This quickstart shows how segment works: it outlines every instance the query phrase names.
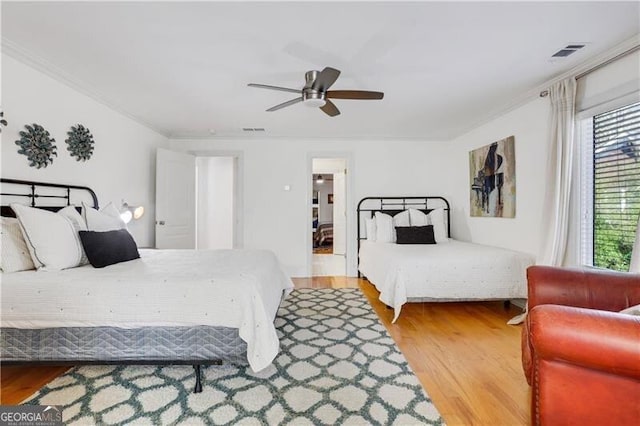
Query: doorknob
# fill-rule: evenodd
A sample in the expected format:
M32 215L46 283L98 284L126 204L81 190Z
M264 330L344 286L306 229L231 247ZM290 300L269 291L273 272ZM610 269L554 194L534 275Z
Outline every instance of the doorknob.
M156 221L157 225L165 225L165 221L157 221L157 223Z

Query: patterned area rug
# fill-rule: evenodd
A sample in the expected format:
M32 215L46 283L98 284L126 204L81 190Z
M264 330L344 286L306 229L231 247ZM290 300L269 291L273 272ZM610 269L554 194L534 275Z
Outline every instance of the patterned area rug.
M256 374L250 368L230 365L204 367L203 393L192 393L195 378L192 366L90 366L74 368L42 389L28 400L28 404L63 405L63 420L68 424L174 424L195 425L218 424L286 424L297 425L334 424L393 424L402 425L433 424L442 425L443 421L400 352L359 289L299 289L293 291L280 308L276 322L281 341L281 352L271 366Z

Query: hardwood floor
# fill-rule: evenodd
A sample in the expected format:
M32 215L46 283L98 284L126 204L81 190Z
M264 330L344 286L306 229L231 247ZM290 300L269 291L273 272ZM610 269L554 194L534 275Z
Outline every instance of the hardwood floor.
M506 325L508 320L522 311L513 306L506 310L502 302L434 303L405 304L397 323L391 324L394 313L378 300L378 293L374 286L362 279L359 285L395 341L448 425L529 425L529 388L521 368L520 335L521 326Z
M448 425L529 425L529 389L521 369L520 356L520 326L507 326L506 321L521 311L516 307L505 309L501 302L448 303L406 304L396 324L390 324L394 313L377 300L378 293L370 283L362 279L341 277L294 278L297 288L361 288L404 355ZM0 404L16 404L65 371L67 367L1 367Z
M393 311L378 300L378 291L367 281L362 279L339 277L314 277L294 280L297 287L331 288L360 287L395 341L448 425L529 425L529 388L521 368L520 349L520 326L509 326L505 322L522 311L516 307L505 308L502 302L438 303L405 304L397 322L392 325Z
M39 366L35 367L19 366L0 366L0 405L16 405L34 393L39 389L68 370L70 367L55 367Z

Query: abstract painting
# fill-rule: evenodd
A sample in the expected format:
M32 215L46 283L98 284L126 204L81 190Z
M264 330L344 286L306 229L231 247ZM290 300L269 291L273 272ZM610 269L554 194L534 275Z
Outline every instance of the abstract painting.
M515 139L513 135L486 146L470 151L469 155L470 177L470 215L478 217L496 217L515 218L516 194L515 153Z

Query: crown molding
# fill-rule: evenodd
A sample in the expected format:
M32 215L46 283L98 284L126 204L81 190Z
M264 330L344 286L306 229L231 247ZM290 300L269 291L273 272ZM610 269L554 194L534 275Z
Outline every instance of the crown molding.
M151 130L168 139L170 136L167 132L149 123L119 106L100 93L92 89L90 85L73 76L45 59L25 49L16 43L3 36L1 39L1 51L16 60L40 72L99 103L135 122Z
M540 93L546 90L554 84L562 80L570 77L574 77L621 54L628 50L640 45L640 34L637 34L632 37L620 43L609 50L584 61L567 71L554 77L516 97L508 103L499 108L490 111L482 118L465 127L458 135L452 138L456 139L528 103L535 99L540 97Z

